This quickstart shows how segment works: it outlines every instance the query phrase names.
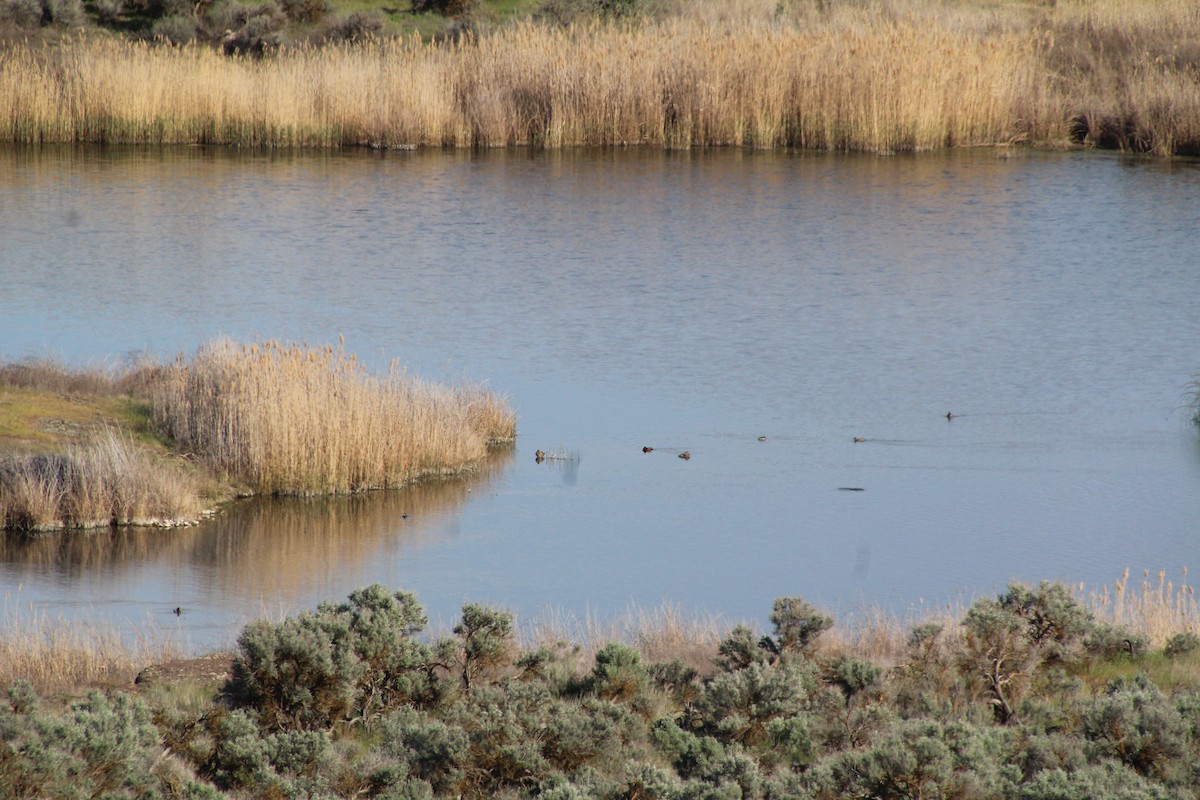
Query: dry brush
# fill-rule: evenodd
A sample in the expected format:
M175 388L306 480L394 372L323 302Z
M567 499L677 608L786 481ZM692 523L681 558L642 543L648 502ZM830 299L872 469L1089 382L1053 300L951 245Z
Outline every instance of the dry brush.
M627 22L594 22L564 27L519 23L455 42L429 43L415 38L380 40L352 46L283 48L267 58L229 57L202 48L79 39L54 49L18 45L0 56L0 97L11 112L0 120L0 139L22 142L210 143L243 146L544 146L612 145L796 147L887 152L969 145L1082 143L1167 154L1200 151L1200 6L1181 0L1067 0L1054 4L878 0L763 16L759 11L717 17L689 8L672 17Z

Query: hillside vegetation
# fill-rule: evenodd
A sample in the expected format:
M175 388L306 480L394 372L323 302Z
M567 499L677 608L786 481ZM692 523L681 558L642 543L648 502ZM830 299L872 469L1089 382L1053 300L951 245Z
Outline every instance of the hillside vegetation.
M9 683L0 707L0 784L14 797L594 798L608 800L922 798L926 800L1195 799L1200 781L1200 650L1194 594L1173 591L1161 579L1123 609L1171 616L1183 608L1185 626L1162 639L1113 621L1114 605L1083 603L1063 584L1011 585L1001 595L979 599L960 615L840 634L832 617L796 596L776 600L766 635L743 625L664 649L653 631L642 640L575 643L547 635L522 646L510 613L469 603L452 633L426 635L426 618L415 596L375 585L282 622L256 621L242 631L226 677L211 677L212 659L190 678L164 668L144 671L138 687L47 694L36 669ZM0 675L12 675L13 654L0 650ZM1121 582L1112 601L1123 607L1129 599Z

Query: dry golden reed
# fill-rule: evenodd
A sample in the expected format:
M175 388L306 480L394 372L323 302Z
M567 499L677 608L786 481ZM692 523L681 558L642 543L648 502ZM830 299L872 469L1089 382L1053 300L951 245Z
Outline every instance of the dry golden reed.
M1078 587L1078 592L1101 620L1124 626L1148 638L1154 646L1162 646L1171 635L1185 632L1200 633L1200 605L1194 589L1187 580L1188 570L1183 568L1178 582L1168 579L1165 570L1160 570L1152 576L1148 570L1144 572L1139 585L1131 586L1128 567L1111 588L1106 586L1097 591L1085 592L1082 586Z
M860 3L745 3L719 13L709 4L682 3L674 16L625 24L592 23L563 28L522 23L454 43L426 43L414 38L338 47L284 49L265 59L229 57L197 47L170 48L134 42L75 40L53 49L19 45L0 55L0 139L21 142L212 143L246 146L542 146L609 145L798 147L886 152L967 145L1096 143L1161 153L1200 151L1200 5L1189 0L1062 0L1057 3L907 0L874 0Z
M144 637L135 641L124 639L115 628L89 623L49 618L44 614L22 615L8 604L0 621L0 687L6 687L18 680L29 680L39 693L70 692L85 686L107 685L128 686L140 670L151 663L161 663L180 656L181 648L167 637Z
M65 454L34 454L12 455L0 461L0 530L42 531L66 528L93 528L114 525L172 525L194 520L202 511L198 481L191 473L154 459L130 439L105 427L94 441L69 446Z
M485 456L488 444L515 438L515 415L503 399L482 387L451 388L419 380L393 365L386 378L373 375L340 347L289 346L273 341L243 345L221 340L203 346L194 357L163 367L148 387L155 427L214 468L246 484L255 492L282 494L340 493L396 487L426 475L459 472Z
M84 394L100 396L113 394L119 391L117 372L113 369L95 365L79 368L72 368L50 358L29 358L20 361L0 364L0 387L37 388L65 394Z
M713 670L720 643L734 626L716 616L691 613L669 603L664 603L654 609L632 604L623 614L603 618L591 613L581 616L558 610L548 610L522 628L522 646L528 649L568 642L577 647L580 664L590 662L598 651L611 642L620 642L635 647L648 663L678 660L702 672Z

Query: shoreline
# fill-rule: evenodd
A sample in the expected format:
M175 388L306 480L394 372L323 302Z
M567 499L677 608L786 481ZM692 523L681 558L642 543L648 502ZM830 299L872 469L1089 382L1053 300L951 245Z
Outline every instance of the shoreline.
M397 488L472 471L488 453L515 440L517 418L505 399L481 385L443 386L412 377L394 361L388 377L373 376L340 347L310 348L271 341L242 345L220 339L201 347L193 357L168 364L146 362L112 372L72 370L54 362L32 361L0 365L0 531L29 536L134 526L185 527L197 524L225 503L252 495L301 496L353 494Z
M71 37L52 47L16 44L0 60L0 100L13 110L0 124L0 140L22 143L189 144L276 148L358 147L382 150L429 148L714 147L892 153L984 146L1086 147L1169 156L1200 155L1200 57L1187 48L1200 39L1200 9L1135 2L1114 10L1097 1L1001 10L963 3L952 14L918 3L890 12L883 4L832 13L815 21L766 24L745 19L712 23L686 17L625 23L585 22L563 28L519 21L447 44L400 37L347 45L282 47L260 58L229 56L196 44L168 47L142 42Z

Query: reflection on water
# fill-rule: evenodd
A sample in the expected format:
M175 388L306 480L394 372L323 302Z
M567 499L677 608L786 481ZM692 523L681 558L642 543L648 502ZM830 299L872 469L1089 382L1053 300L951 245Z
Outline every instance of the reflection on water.
M381 561L399 562L415 550L444 538L472 492L487 490L501 475L514 456L509 449L492 453L476 471L460 477L417 483L400 490L349 496L310 498L253 498L226 505L218 515L196 527L173 530L134 528L33 537L0 537L0 565L11 603L50 600L56 589L82 595L81 586L91 584L103 604L113 595L146 595L141 603L118 602L119 615L88 605L79 610L114 623L166 620L165 612L182 606L181 633L195 642L206 642L226 633L229 617L242 621L262 613L273 615L306 608L326 598L326 587L348 581L353 585L371 583ZM174 576L170 582L161 582L162 573ZM16 596L11 596L12 587L25 587ZM37 597L49 589L49 597Z
M1109 154L961 151L890 157L740 151L224 152L207 149L0 148L0 357L50 351L81 362L143 349L171 355L218 335L331 343L344 334L349 349L379 367L395 357L426 378L482 378L509 395L520 416L520 438L504 469L438 510L396 520L406 501L379 517L349 498L313 514L285 504L247 505L201 530L122 534L112 557L39 543L9 547L0 587L48 607L85 615L164 618L178 604L189 630L230 630L244 616L336 599L374 579L415 591L435 618L451 618L466 599L535 615L551 605L580 615L668 602L763 622L775 596L797 593L837 611L875 603L894 610L999 589L1011 578L1111 582L1127 567L1176 570L1195 560L1195 520L1200 518L1200 450L1181 398L1200 367L1200 161L1123 159ZM535 463L536 449L572 454L570 461Z

